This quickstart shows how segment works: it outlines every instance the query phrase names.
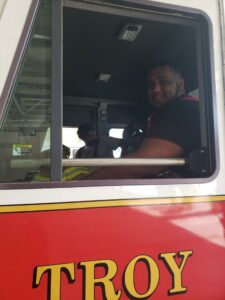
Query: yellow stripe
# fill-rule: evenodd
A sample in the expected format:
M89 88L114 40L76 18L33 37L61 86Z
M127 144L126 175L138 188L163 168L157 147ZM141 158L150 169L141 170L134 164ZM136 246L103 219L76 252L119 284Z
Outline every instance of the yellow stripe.
M92 201L80 202L58 203L38 204L16 205L10 205L0 206L0 213L5 213L26 212L43 211L66 210L76 209L99 208L113 207L134 206L143 206L147 205L150 206L155 205L176 204L199 203L208 202L212 202L225 201L225 195L221 196L210 196L192 197L162 198L144 199L112 200Z

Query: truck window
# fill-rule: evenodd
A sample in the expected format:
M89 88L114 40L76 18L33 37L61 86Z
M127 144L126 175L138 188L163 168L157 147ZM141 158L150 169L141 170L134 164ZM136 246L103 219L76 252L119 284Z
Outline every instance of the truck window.
M121 6L109 1L88 4L81 1L63 1L63 94L62 105L52 109L51 70L51 59L57 49L52 50L51 29L51 0L43 0L41 4L32 34L2 123L0 145L4 158L0 163L0 182L51 181L51 158L56 150L54 144L58 147L69 146L72 152L69 159L58 162L63 165L59 175L64 182L63 173L68 168L91 168L93 164L92 158L84 160L73 159L74 153L80 145L71 143L77 139L76 131L70 132L66 143L66 129L77 128L86 121L94 125L98 137L109 137L109 129L117 128L125 129L130 123L142 137L132 150L136 151L143 141L148 138L147 133L148 120L153 111L148 101L146 82L149 67L160 61L169 62L179 68L185 81L185 95L192 95L199 103L199 134L200 138L199 147L193 151L174 158L173 163L176 168L187 168L191 173L184 178L208 178L215 172L215 153L212 90L213 76L210 63L209 26L205 18L198 13L182 11L174 6L174 10L150 5L141 6L138 2ZM63 114L62 134L57 134L57 129L53 127L50 120L55 118L55 110ZM114 159L114 164L131 166L133 161L121 159L120 164ZM100 164L102 168L113 162L105 160L96 162L95 169ZM169 179L180 180L171 172ZM169 164L162 159L162 164ZM117 152L115 158L121 157ZM77 178L73 178L75 186ZM146 161L146 165L153 163Z
M199 136L199 148L184 154L184 163L190 165L183 167L174 167L179 169L188 167L188 171L178 176L200 178L209 177L215 168L214 143L213 135L211 81L210 77L211 71L206 69L209 64L208 24L201 15L180 12L179 17L169 11L164 15L165 11L152 7L142 10L137 5L131 9L122 7L118 5L85 5L78 1L64 5L64 102L68 99L76 105L82 102L84 106L93 103L98 103L98 121L94 124L97 128L99 137L109 133L105 129L116 127L126 128L129 124L138 133L143 133L142 139L146 138L146 123L153 110L148 104L146 79L149 67L160 61L167 61L177 66L181 72L185 82L185 94L199 101L200 110L194 118L189 121L194 124L199 117L201 123L197 130L192 131L193 139L197 131ZM130 154L131 147L126 147L124 154ZM171 172L172 179L177 177L176 172ZM81 165L77 160L74 165ZM200 168L199 161L203 163ZM137 144L133 149L137 150ZM87 27L86 24L93 24ZM89 163L87 159L87 167Z

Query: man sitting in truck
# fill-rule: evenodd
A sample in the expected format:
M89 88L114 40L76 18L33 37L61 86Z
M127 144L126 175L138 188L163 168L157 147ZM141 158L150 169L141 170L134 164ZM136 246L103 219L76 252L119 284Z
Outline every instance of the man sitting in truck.
M175 158L184 157L192 151L200 147L200 129L199 102L197 98L185 94L185 89L183 77L178 69L171 65L166 63L162 63L151 67L148 73L147 80L147 94L149 103L155 108L154 112L149 115L146 135L138 149L134 152L126 156L126 158ZM156 177L170 168L167 166L140 166L136 167L128 166L118 166L114 167L105 167L97 170L84 179L128 179L149 178ZM186 177L190 176L189 173Z
M102 136L98 137L97 134L95 127L92 124L88 123L82 123L79 127L77 133L79 138L83 141L84 141L85 145L79 149L78 150L75 155L75 158L113 158L113 150L115 150L123 144L123 140L121 139L108 136Z

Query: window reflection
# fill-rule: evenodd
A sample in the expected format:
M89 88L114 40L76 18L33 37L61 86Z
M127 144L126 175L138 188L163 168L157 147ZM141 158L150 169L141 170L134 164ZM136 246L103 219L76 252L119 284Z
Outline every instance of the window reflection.
M16 82L0 132L0 151L5 160L0 160L0 182L8 182L31 181L40 170L40 166L44 163L49 166L50 158L50 142L48 148L43 144L47 134L50 139L50 127L51 117L50 113L51 103L51 1L44 0L40 8L32 36L22 64L22 66Z

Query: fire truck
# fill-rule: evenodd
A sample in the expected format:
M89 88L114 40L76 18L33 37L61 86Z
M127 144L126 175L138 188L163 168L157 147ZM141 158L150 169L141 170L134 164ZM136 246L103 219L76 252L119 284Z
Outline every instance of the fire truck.
M0 0L0 229L0 299L15 300L101 300L134 299L225 300L225 142L224 101L225 43L224 0L8 0ZM146 91L145 80L148 67L160 60L169 61L179 66L185 81L186 93L199 98L199 110L201 147L186 157L133 159L121 157L121 149L117 149L113 158L75 159L75 153L82 143L77 137L77 129L82 122L94 123L98 136L121 137L128 123L140 124L146 113ZM77 174L83 169L150 166L165 165L190 168L195 176L157 176L153 178L101 179L65 180L64 168L76 168ZM70 157L64 159L62 145L70 147Z

